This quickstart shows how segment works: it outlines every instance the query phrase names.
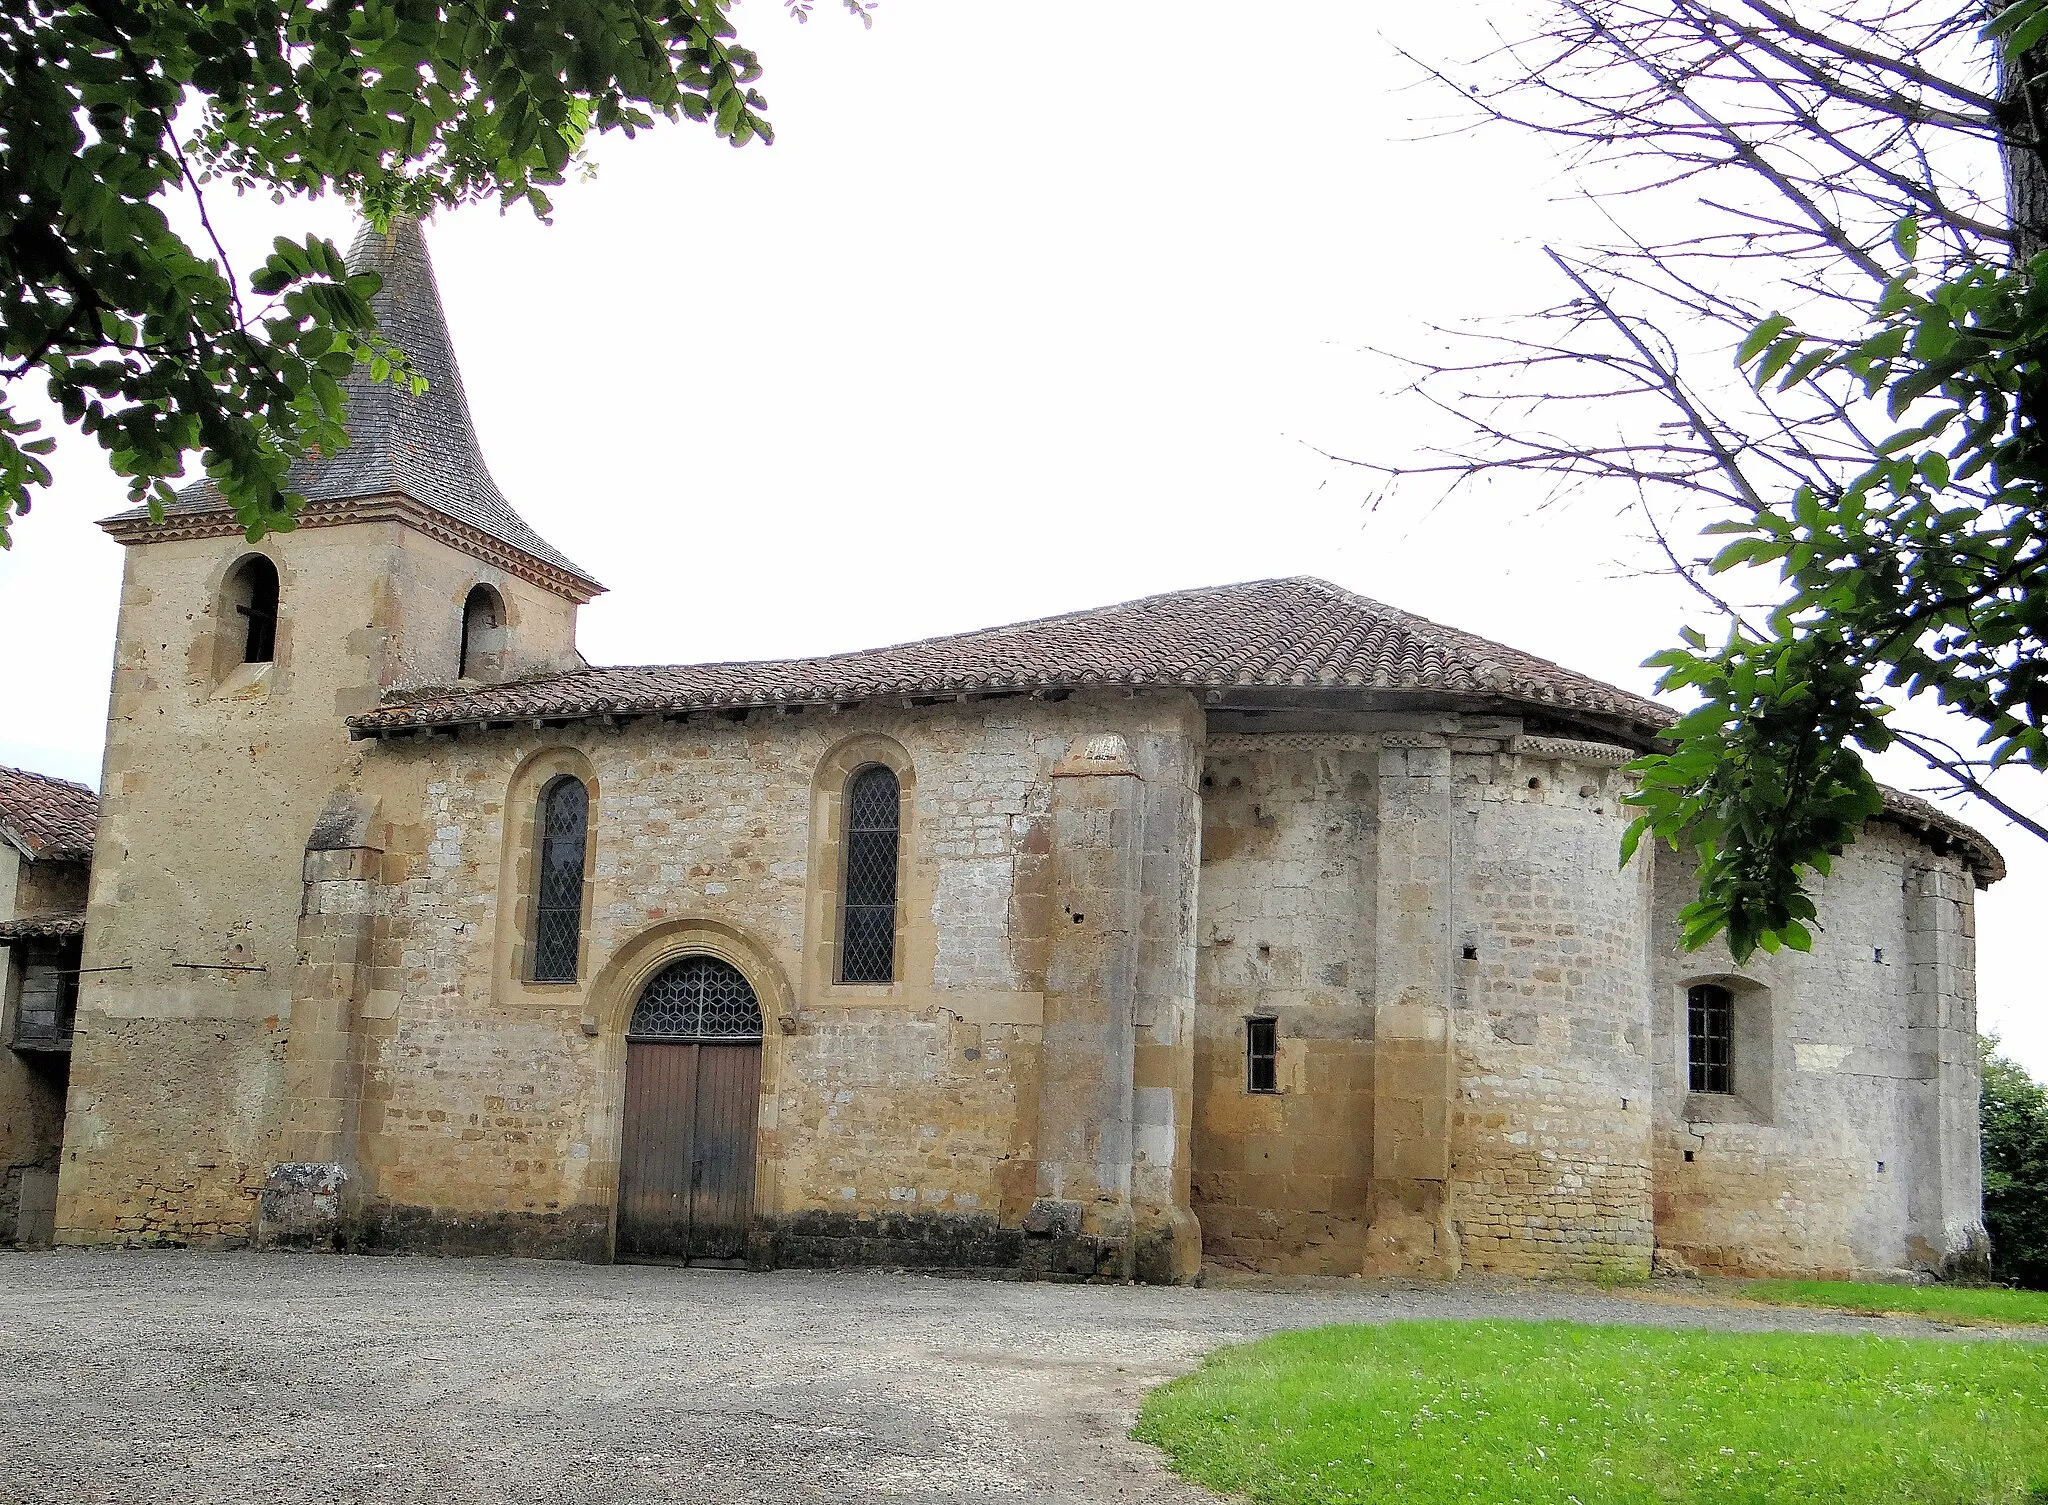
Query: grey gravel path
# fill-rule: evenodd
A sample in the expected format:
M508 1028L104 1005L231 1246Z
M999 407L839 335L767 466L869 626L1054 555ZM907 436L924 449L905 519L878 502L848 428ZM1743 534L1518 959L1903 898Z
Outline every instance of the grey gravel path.
M879 1273L772 1274L511 1261L441 1261L235 1254L61 1252L0 1255L0 1499L28 1502L580 1502L849 1502L927 1505L956 1501L1188 1504L1213 1498L1176 1481L1127 1433L1143 1390L1223 1343L1329 1321L1505 1316L1730 1328L1991 1336L1984 1331L1737 1306L1667 1288L1628 1294L1503 1282L1413 1288L1334 1282L1280 1288L1158 1289L971 1282Z

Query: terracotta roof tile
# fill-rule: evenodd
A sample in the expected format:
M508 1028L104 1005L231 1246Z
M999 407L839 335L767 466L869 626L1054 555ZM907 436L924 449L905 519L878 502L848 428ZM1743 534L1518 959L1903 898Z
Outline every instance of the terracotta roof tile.
M0 765L0 832L37 860L75 861L90 860L99 811L99 797L86 786Z
M2007 877L2006 862L1998 848L1979 831L1925 799L1881 785L1887 815L1892 821L1942 849L1953 845L1969 861L1981 885L1986 887Z
M1656 704L1545 660L1364 598L1319 580L1299 577L1172 593L1087 611L861 652L798 660L589 669L486 688L419 697L353 717L349 724L360 736L410 727L730 707L854 702L869 698L1102 685L1220 689L1315 686L1451 692L1576 711L1654 726L1669 718Z
M872 698L1093 686L1173 686L1205 691L1265 687L1373 688L1466 694L1623 721L1648 734L1674 718L1666 707L1544 659L1376 602L1314 578L1294 577L1172 593L1086 611L860 652L806 659L588 669L477 689L418 696L349 719L358 737L426 727L780 705L850 703ZM1887 815L1896 822L1963 852L1986 884L2005 876L2003 857L1984 835L1924 800L1886 789Z
M24 917L9 921L0 921L0 943L81 936L84 930L85 920L82 914L66 915L44 915Z

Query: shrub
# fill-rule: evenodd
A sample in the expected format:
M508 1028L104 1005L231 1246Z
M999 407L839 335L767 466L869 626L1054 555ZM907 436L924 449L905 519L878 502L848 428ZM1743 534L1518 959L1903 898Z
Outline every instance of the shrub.
M2021 1065L1997 1053L1996 1037L1983 1040L1983 1084L1981 1112L1985 1220L1992 1244L1993 1275L1998 1279L2034 1289L2048 1289L2048 1088L2035 1081Z

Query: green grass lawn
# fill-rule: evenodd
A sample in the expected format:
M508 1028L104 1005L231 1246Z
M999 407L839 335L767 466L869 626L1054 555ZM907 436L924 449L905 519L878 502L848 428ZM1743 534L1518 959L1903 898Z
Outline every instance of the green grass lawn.
M1432 1321L1292 1332L1213 1354L1200 1369L1149 1394L1133 1435L1165 1450L1177 1472L1210 1488L1270 1505L1327 1505L1354 1501L1518 1505L1759 1505L1763 1502L1925 1502L1958 1505L2048 1501L2048 1345L1782 1334L1731 1334L1546 1323Z
M1921 1315L1955 1322L1998 1325L2048 1324L2048 1292L2021 1291L1990 1287L1912 1286L1877 1283L1784 1280L1750 1282L1739 1289L1740 1296L1773 1303L1837 1308L1876 1313Z

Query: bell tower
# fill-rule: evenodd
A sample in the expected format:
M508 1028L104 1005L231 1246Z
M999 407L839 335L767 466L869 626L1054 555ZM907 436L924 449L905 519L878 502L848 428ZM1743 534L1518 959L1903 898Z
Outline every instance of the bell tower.
M398 691L577 668L576 611L603 588L534 532L503 498L482 459L420 223L404 219L359 233L348 262L383 279L372 307L429 385L416 395L355 373L347 385L349 448L296 466L288 483L308 499L295 530L250 543L210 482L190 486L157 522L137 508L102 524L126 549L103 779L103 819L92 879L57 1221L59 1243L238 1243L250 1236L268 1166L286 1158L294 1098L322 1091L319 1081L293 1080L288 1042L311 1023L303 929L318 853L352 842L353 864L375 866L375 809L358 791L363 744L351 742L344 720Z

